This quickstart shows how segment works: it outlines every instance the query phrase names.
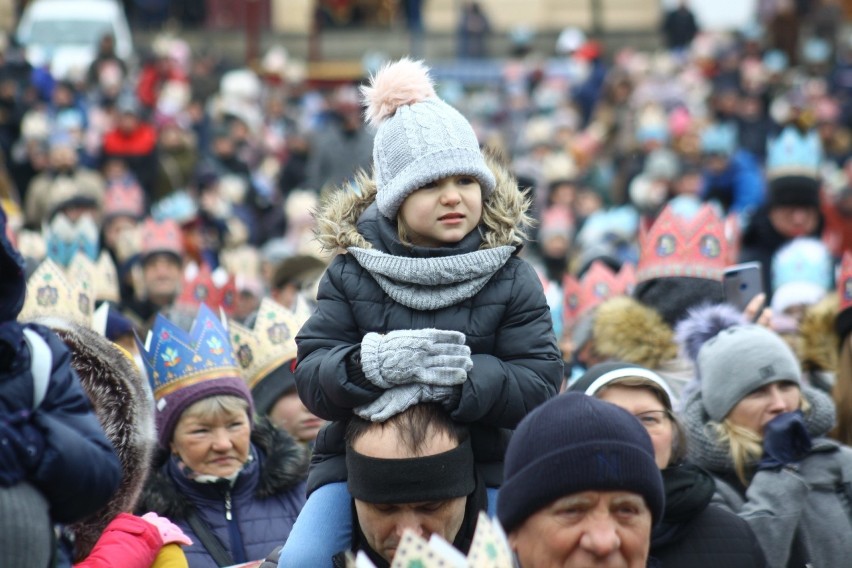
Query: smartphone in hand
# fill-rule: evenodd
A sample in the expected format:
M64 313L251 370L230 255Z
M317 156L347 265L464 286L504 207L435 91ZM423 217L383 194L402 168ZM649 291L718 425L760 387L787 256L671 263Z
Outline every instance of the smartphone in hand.
M757 295L764 292L761 266L761 262L748 262L727 267L723 274L723 284L724 294L727 302L737 307L740 311L744 311L749 302Z

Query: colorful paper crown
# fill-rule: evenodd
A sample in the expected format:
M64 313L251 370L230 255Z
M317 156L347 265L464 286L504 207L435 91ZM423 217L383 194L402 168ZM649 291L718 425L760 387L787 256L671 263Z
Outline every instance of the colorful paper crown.
M99 256L96 262L92 261L86 254L79 252L72 258L67 270L69 279L73 282L86 282L92 291L92 296L95 301L104 300L118 303L121 299L117 270L111 258L107 252L103 251Z
M46 317L58 317L91 328L94 305L91 276L78 278L69 276L59 265L49 259L45 259L36 269L28 280L26 298L19 317L19 321L29 321Z
M111 185L107 188L104 198L103 213L104 217L126 216L138 219L144 217L144 195L142 190L138 184L132 183L122 183Z
M839 276L837 280L837 287L840 302L839 307L839 313L847 309L852 307L852 252L846 251L843 256Z
M804 134L792 126L788 126L775 138L768 141L766 165L767 177L771 179L788 176L803 176L817 178L822 160L822 147L817 131L811 131Z
M668 277L694 277L721 281L724 268L730 263L730 246L725 221L719 217L710 205L705 205L691 218L680 217L668 205L653 224L649 230L640 232L640 255L637 270L637 283L657 278Z
M184 281L181 293L174 303L178 308L193 309L205 304L216 310L221 308L225 313L230 315L233 311L237 292L235 278L220 267L213 272L207 264L199 266L190 262L184 272Z
M164 252L174 254L180 258L184 255L183 235L177 223L171 220L159 222L149 218L145 220L142 228L141 247L141 253L143 258L155 253Z
M635 283L635 271L631 264L625 263L617 274L601 261L595 261L579 281L571 276L566 276L563 281L563 319L565 327L569 328L584 314L609 298L614 296L630 294Z
M199 309L197 317L188 333L158 313L158 315L144 345L139 346L146 372L157 400L177 390L209 380L224 378L240 377L240 372L233 356L227 330L223 324L207 306L202 304Z
M83 215L77 221L72 223L65 214L59 212L45 228L46 239L47 257L63 267L68 267L72 259L78 251L83 253L91 259L96 258L99 248L99 238L97 225L89 215Z
M251 390L265 377L284 363L296 357L297 351L295 337L300 327L298 320L291 312L270 298L264 298L259 307L254 325L251 329L232 321L230 325L230 333L231 343L235 357L241 367L242 375Z
M511 568L515 566L514 557L504 531L496 519L490 519L485 512L480 512L472 541L466 556L441 537L435 534L427 541L410 530L405 531L394 556L391 568L445 568L450 567L463 568ZM357 558L347 557L347 567L362 568L376 568L363 552L359 552Z

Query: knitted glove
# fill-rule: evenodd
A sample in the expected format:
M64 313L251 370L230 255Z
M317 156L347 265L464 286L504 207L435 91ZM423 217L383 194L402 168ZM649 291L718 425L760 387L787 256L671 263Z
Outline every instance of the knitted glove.
M160 516L153 512L148 512L140 517L157 528L164 545L172 543L180 544L188 546L192 545L192 541L187 535L183 533L182 529L170 521L168 518Z
M365 335L361 344L361 366L366 377L372 384L384 389L389 389L395 386L413 383L448 386L462 384L467 378L467 374L473 367L469 348L465 344L465 335L461 332L432 329L399 330L383 335L371 332Z
M44 450L45 443L43 434L30 422L31 412L24 410L13 414L0 421L0 485L7 486L13 485L24 478L27 473L35 469L40 463Z
M759 470L779 468L800 460L807 455L813 445L806 428L802 412L798 410L790 413L780 414L765 425L764 432L763 448L764 454L758 465Z
M439 386L414 383L388 389L377 399L371 403L354 409L355 413L362 418L374 422L383 422L416 404L425 403L450 403L458 401L457 393L458 387L446 386Z

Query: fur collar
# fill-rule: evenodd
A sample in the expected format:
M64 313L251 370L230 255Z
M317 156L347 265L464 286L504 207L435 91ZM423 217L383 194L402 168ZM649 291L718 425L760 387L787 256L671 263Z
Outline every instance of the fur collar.
M363 174L356 179L357 192L349 189L341 189L331 192L314 215L317 223L316 237L323 249L332 252L339 252L353 246L365 249L374 248L368 236L364 234L363 223L359 227L359 221L367 210L375 201L377 188L374 180ZM495 248L501 246L520 246L527 237L524 230L532 224L532 220L526 213L530 204L528 196L519 190L516 179L512 176L507 167L497 155L485 154L486 162L495 176L497 186L484 204L482 248Z
M259 482L254 495L256 499L265 499L289 490L305 479L309 462L307 450L284 432L276 428L265 418L256 420L251 437L252 442L264 455ZM139 514L152 511L174 521L185 520L191 504L188 498L181 493L167 475L165 463L169 456L165 454L160 456L160 466L150 477L137 507Z
M597 307L594 314L593 333L595 351L605 358L623 360L651 369L658 369L677 357L678 353L673 330L655 310L644 305L631 297L619 296L608 299Z

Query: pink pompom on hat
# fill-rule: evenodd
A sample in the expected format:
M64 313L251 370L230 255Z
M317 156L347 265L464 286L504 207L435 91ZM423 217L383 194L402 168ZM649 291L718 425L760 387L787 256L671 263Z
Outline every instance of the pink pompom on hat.
M486 164L475 133L471 125L460 113L437 96L428 69L423 62L404 58L382 68L362 90L368 123L377 128L373 151L373 165L377 191L376 203L383 216L394 220L399 208L409 194L430 182L450 176L469 175L477 179L486 198L496 186L494 175Z

